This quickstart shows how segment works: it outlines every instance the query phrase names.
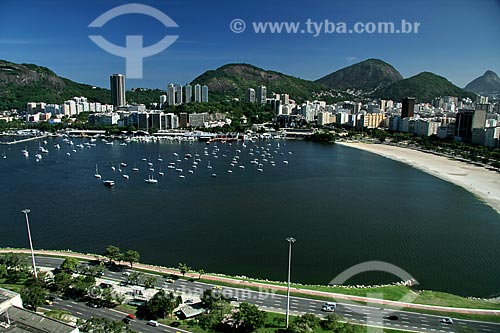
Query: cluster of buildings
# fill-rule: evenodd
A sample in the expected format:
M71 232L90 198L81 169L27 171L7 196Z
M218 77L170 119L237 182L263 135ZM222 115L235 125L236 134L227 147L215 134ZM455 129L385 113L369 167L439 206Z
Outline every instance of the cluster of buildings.
M87 98L83 97L75 97L60 104L49 104L42 102L28 102L26 106L26 122L34 122L47 121L55 123L60 122L62 117L65 116L71 117L83 112L111 112L114 110L114 106L109 104L102 104L98 102L88 102Z
M156 129L170 129L190 127L213 127L222 126L231 121L224 116L206 113L196 114L182 114L165 113L161 110L146 110L146 105L128 105L126 101L125 86L125 77L121 74L112 74L110 78L110 87L112 104L105 104L89 102L86 97L75 97L60 104L49 104L42 102L29 102L26 106L26 121L33 123L44 121L52 123L59 123L64 116L72 117L82 112L90 112L89 121L92 125L110 125L127 126L131 125L143 130ZM160 95L159 108L169 105L179 105L185 103L197 102L201 103L208 102L208 86L196 84L194 88L188 84L184 86L170 83L167 87L167 95Z
M194 85L194 94L193 91L193 87L189 84L183 86L176 84L170 83L167 87L167 95L160 95L160 108L166 105L179 105L185 103L197 102L202 103L208 102L208 86L204 85L202 86L199 84Z
M309 101L299 104L289 98L289 94L279 94L273 93L271 98L266 96L267 90L265 86L261 86L256 89L251 88L247 90L247 102L253 103L270 104L274 109L276 116L276 123L281 127L289 127L296 128L312 123L322 126L333 124L356 128L361 130L365 128L383 128L398 132L413 133L420 136L428 136L435 135L441 138L452 138L459 141L490 147L499 147L500 135L500 103L489 103L488 97L480 96L474 101L467 99L460 100L453 96L436 97L431 103L416 103L415 98L409 97L404 98L400 101L384 100L377 100L366 103L345 101L329 105L322 101Z
M194 92L192 86L188 84L184 86L177 84L170 83L167 87L167 95L160 95L160 108L169 105L169 106L178 105L185 103L197 102L201 103L208 102L208 86L198 84L194 85ZM110 76L110 83L112 102L115 107L118 108L127 106L125 95L125 77L121 74L114 74Z
M500 103L489 103L488 97L478 95L475 101L468 99L461 100L453 96L445 96L434 99L431 103L416 103L415 98L407 97L400 101L384 100L376 100L365 103L349 101L328 104L323 101L307 101L299 104L285 93L279 94L273 93L268 98L267 87L263 85L247 89L246 101L250 103L263 104L270 104L275 112L275 121L281 127L297 128L313 123L322 126L333 124L361 129L368 128L383 128L398 132L412 133L422 136L436 135L441 138L453 138L460 141L491 147L498 147L500 138ZM208 87L204 85L188 85L168 84L167 94L160 97L158 110L147 110L144 105L127 105L125 95L125 77L121 74L112 74L110 78L112 105L88 102L85 97L76 97L61 104L27 103L26 118L28 122L48 121L57 122L64 116L72 116L82 112L90 112L89 121L91 125L103 125L132 126L141 130L163 130L181 128L201 128L222 126L231 122L227 114L197 113L192 114L184 113L175 114L162 111L164 106L195 102L208 102Z
M93 126L103 126L116 125L122 127L128 127L132 126L137 129L146 131L153 130L166 130L182 128L206 128L221 127L227 124L231 124L231 120L226 113L210 113L206 112L202 113L179 113L177 114L164 112L163 110L147 110L143 104L142 106L121 107L119 111L103 113L93 113L89 115L89 124Z

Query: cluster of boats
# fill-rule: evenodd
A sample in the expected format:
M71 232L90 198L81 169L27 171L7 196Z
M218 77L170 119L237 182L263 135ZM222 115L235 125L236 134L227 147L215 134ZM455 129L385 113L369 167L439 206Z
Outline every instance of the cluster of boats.
M266 165L273 168L277 166L278 159L286 166L289 162L286 156L292 155L292 152L283 152L279 142L275 144L268 143L263 145L252 143L243 143L230 150L229 148L233 143L222 143L220 147L216 144L205 147L200 154L197 149L194 153L189 152L184 154L184 157L177 152L173 152L173 161L166 163L166 168L176 172L178 178L185 179L188 174L194 174L198 168L203 166L208 170L211 177L215 178L219 175L215 171L215 166L212 162L218 160L225 159L229 162L227 168L227 173L231 174L237 170L244 170L251 165L255 166L257 171L262 173ZM142 161L147 169L148 177L143 180L150 184L156 184L160 181L154 177L155 170L155 166L151 158L143 157ZM128 164L121 162L118 170L114 165L110 166L112 171L119 171L124 179L129 179L129 175L125 171ZM159 153L156 163L160 165L157 173L160 177L166 175L162 170L162 163L165 161ZM110 187L115 185L115 180L104 180L103 185ZM96 164L96 170L95 177L100 179L101 177ZM139 168L135 164L131 171L138 172ZM221 147L227 148L223 153ZM219 170L220 168L220 163L216 163ZM206 161L204 164L202 158Z

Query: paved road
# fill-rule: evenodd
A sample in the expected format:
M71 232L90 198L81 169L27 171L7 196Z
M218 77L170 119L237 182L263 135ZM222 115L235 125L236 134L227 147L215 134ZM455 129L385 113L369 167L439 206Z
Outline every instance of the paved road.
M390 310L377 307L337 302L335 313L341 316L350 322L418 332L436 332L445 333L458 331L459 326L467 326L479 333L491 333L500 332L500 324L494 323L456 319L453 325L442 323L438 320L442 317L405 311ZM225 296L235 296L239 302L244 301L258 306L262 309L277 312L284 312L286 308L286 296L265 291L261 292L227 287L223 287L222 291ZM193 281L179 279L172 283L166 283L164 278L159 277L156 287L178 292L190 293L195 297L201 295L204 290L211 289L214 285ZM54 306L66 306L65 310L69 311L79 317L94 313L99 313L99 316L121 320L124 315L108 309L95 309L89 308L85 304L59 300ZM325 301L297 297L291 297L290 306L291 314L313 313L319 316L326 315L320 310ZM37 256L37 265L44 267L59 267L63 259ZM126 278L122 272L105 271L103 278L125 282ZM145 321L139 321L132 324L135 329L145 332L150 332L146 329L158 331L157 327L145 328ZM164 332L173 332L180 331L173 328L163 327ZM391 320L384 318L390 315L397 315L399 320ZM73 307L78 306L79 312ZM81 308L87 310L82 313Z

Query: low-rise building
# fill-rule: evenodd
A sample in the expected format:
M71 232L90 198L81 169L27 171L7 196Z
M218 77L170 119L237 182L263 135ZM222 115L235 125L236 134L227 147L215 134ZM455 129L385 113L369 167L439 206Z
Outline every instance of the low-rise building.
M79 333L79 329L73 326L28 310L23 308L22 300L19 294L2 288L0 288L0 333L28 333L39 332L62 333Z

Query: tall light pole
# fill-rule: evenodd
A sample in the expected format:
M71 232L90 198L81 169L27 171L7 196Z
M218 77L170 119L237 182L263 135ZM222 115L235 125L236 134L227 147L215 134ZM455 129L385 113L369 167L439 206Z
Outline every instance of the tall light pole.
M31 236L29 223L28 214L30 211L30 209L25 209L21 211L25 214L27 228L29 241L31 252L32 262L34 274L35 279L37 279L37 272L36 267L34 254Z
M288 275L287 294L287 298L286 317L286 328L290 327L289 326L289 314L290 294L290 286L291 266L291 254L292 244L297 240L291 237L289 237L285 239L289 244L288 263Z

